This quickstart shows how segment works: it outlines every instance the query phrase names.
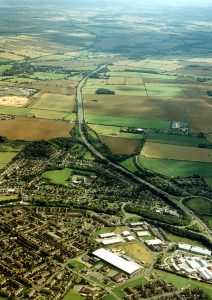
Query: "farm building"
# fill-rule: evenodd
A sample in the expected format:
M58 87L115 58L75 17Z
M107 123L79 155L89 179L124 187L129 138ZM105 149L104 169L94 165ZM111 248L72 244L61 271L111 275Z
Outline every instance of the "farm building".
M140 266L134 262L125 260L124 258L120 257L112 252L107 250L103 248L101 248L97 250L92 254L99 258L111 265L124 272L130 277L138 273L140 269Z

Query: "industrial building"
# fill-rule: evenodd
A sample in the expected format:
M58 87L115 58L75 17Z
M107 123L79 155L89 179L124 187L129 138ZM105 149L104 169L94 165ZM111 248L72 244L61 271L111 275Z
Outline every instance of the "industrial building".
M209 256L211 255L211 251L205 248L203 248L199 247L186 244L182 243L179 243L178 246L179 249L184 251L188 251L196 254Z
M111 233L104 233L99 235L100 238L109 238L114 237L117 235L113 232L109 232Z
M130 277L131 277L136 274L140 271L140 266L136 263L132 261L129 261L115 254L114 253L103 248L101 248L92 253L94 254L93 255L97 257L111 265L124 272Z
M124 242L124 240L120 237L112 237L114 238L104 239L101 241L103 245L108 245L120 243Z

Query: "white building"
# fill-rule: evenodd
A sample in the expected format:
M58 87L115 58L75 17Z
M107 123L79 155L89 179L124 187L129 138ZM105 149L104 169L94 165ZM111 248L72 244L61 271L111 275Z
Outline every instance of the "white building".
M144 222L134 222L129 224L131 225L129 226L134 227L143 226L144 224Z
M210 256L211 255L211 251L208 250L208 249L195 246L194 245L191 249L191 252L196 253L201 255L205 255Z
M151 235L149 231L148 231L137 231L136 233L138 237L152 236Z
M200 269L199 268L199 273L200 275L203 279L209 281L207 280L212 280L212 272L208 269L205 267Z
M186 244L182 243L179 243L178 246L179 249L185 251L190 251L191 249L191 245Z
M101 234L98 236L101 238L109 238L114 237L117 235L113 232L109 232L111 233L107 233Z
M135 237L131 235L126 237L127 241L130 241L128 242L133 241L135 240Z
M123 236L125 237L130 236L130 232L128 231L123 231L122 233L122 237Z
M146 244L149 246L155 246L163 244L163 242L159 239L155 239L151 240L146 240Z
M120 243L124 242L124 240L120 237L115 237L108 239L104 239L101 241L103 245L108 245Z
M99 258L111 265L128 274L128 276L132 276L138 273L140 269L140 266L136 263L132 261L128 261L110 251L107 250L103 248L97 250L92 254Z

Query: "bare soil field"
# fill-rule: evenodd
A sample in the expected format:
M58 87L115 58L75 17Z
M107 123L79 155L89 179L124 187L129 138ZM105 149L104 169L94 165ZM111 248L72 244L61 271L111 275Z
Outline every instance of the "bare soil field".
M32 108L48 110L73 112L71 111L73 110L75 103L74 99L75 99L74 95L64 95L56 94L42 93L41 95L40 93L37 99L39 99L30 107Z
M181 61L177 60L163 60L157 59L159 60L143 59L145 60L135 61L131 60L119 61L114 64L115 67L117 68L121 68L125 67L126 69L133 68L137 69L144 68L151 69L155 69L163 71L167 71L170 72L183 67L184 66Z
M146 142L141 152L141 155L151 158L169 159L172 160L183 160L190 161L207 162L212 163L212 150L210 149L199 148L193 147L182 146L167 144L158 143L150 142Z
M28 99L30 98L19 96L4 96L0 97L0 105L7 106L23 107L27 105L30 100Z
M143 79L141 78L126 78L125 80L125 84L128 85L140 85L144 84Z
M107 80L106 84L115 85L121 85L125 84L125 77L111 77Z
M25 140L29 141L40 140L47 140L58 137L68 137L71 129L73 128L74 124L69 123L62 121L47 120L43 119L29 118L17 118L12 120L0 120L0 135L5 136L11 140Z
M108 146L114 154L133 154L136 149L136 147L138 147L140 143L140 141L135 139L128 139L117 137L103 136L99 136L100 140Z
M137 117L154 119L167 120L182 120L188 122L190 130L196 132L212 132L212 124L211 120L212 110L212 106L209 102L210 100L198 98L194 99L166 97L151 97L133 96L111 95L84 95L85 103L85 112L89 114L93 114L117 116Z
M44 93L48 93L66 95L74 95L76 91L76 87L77 83L75 81L61 80L51 80L53 81L35 82L28 84L21 84L18 86L23 87L30 88L34 88Z
M152 264L153 258L150 251L144 245L137 241L134 242L128 243L122 243L121 245L109 246L110 249L123 249L126 253L128 255L134 259L138 261L143 261L148 265Z
M25 58L22 56L14 53L4 52L5 53L0 53L0 57L3 58L9 59L17 61L23 60Z

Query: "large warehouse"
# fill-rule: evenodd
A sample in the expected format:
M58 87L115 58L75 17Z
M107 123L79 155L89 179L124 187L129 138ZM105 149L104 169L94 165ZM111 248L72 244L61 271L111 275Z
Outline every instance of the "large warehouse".
M140 268L140 266L134 262L128 261L110 251L107 250L103 248L97 250L92 254L99 258L111 265L126 273L128 276L132 276L139 272Z

